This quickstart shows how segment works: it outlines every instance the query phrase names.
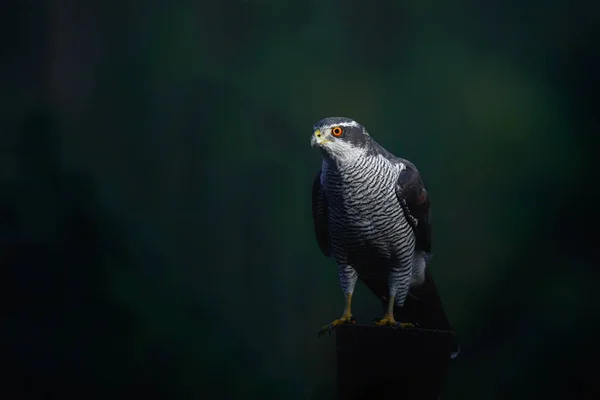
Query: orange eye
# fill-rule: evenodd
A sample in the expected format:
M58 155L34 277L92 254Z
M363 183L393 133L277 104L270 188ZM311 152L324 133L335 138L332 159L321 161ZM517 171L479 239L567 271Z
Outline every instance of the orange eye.
M343 130L340 126L332 128L331 132L335 137L339 137L343 134Z

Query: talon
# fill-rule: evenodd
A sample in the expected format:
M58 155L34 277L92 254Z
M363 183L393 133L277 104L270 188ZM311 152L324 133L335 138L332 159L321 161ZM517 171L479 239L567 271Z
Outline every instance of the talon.
M340 325L345 324L355 324L356 322L355 318L351 315L347 315L333 321L329 324L322 327L318 333L318 337L319 337L327 332L330 337L332 331L337 327Z
M403 329L406 328L414 328L418 327L414 324L409 322L398 322L387 318L383 318L375 321L375 325L380 326L398 327Z
M382 319L375 320L375 325L380 326L396 326L397 323L392 312L388 311L388 313L387 311Z
M412 323L408 322L397 322L394 317L393 315L387 314L381 319L377 320L375 320L375 325L380 326L399 327L403 329L406 328L416 328L416 325Z
M401 323L396 321L393 313L395 296L391 295L388 302L388 306L383 318L375 321L375 325L380 326L399 327L403 329L406 328L414 328L417 326L413 323L405 322Z
M381 319L375 321L375 325L380 326L397 326L398 323L395 321L393 317L389 318L390 317L385 317Z

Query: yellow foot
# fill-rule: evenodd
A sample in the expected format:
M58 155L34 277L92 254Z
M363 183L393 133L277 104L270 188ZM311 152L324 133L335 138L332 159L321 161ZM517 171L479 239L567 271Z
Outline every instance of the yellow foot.
M357 322L356 321L352 315L345 315L340 318L333 321L329 324L322 327L319 332L318 335L319 337L327 332L330 336L332 330L336 328L338 326L344 324L354 324Z
M395 321L394 317L392 316L384 316L384 318L375 321L375 325L380 326L400 327L401 328L415 328L416 326L415 324L409 323L403 323Z

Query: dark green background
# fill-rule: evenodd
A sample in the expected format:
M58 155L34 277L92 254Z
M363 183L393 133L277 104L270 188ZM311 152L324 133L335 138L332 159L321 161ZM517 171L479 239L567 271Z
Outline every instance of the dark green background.
M3 295L2 358L11 365L10 382L27 384L36 394L51 388L103 393L156 393L165 398L245 398L326 399L335 392L334 337L317 339L318 328L342 312L343 301L333 262L321 256L313 237L309 192L320 158L308 147L312 124L325 116L346 116L359 120L384 147L418 165L430 189L434 220L434 259L431 265L448 314L462 342L462 352L449 377L446 399L587 398L595 388L591 367L581 364L597 350L594 330L598 314L595 240L598 195L595 163L598 127L598 3L544 1L321 1L235 0L207 1L27 1L10 3L0 12L2 141L0 148L0 228ZM380 315L374 297L359 285L355 298L357 319L367 322Z

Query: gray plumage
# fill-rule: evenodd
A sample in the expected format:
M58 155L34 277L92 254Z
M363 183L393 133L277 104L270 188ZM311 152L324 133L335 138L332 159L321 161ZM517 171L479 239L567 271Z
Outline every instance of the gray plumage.
M322 252L336 261L341 286L345 295L352 294L358 277L384 302L390 298L397 307L402 307L410 288L421 285L425 278L426 258L431 246L430 235L429 204L426 189L416 168L413 164L388 152L371 137L363 126L348 118L335 117L321 120L313 128L312 146L320 148L323 159L321 169L313 184L313 214L316 238Z

